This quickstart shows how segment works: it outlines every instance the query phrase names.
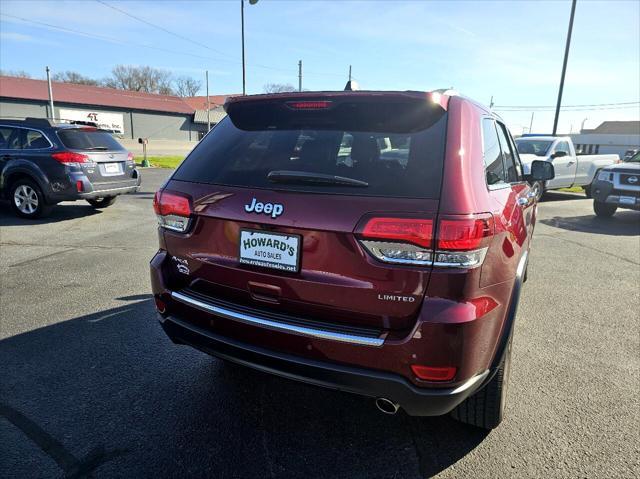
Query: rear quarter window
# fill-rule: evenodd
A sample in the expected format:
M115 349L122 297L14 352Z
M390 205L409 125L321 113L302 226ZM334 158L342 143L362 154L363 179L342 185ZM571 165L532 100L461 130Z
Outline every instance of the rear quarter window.
M57 134L64 146L67 148L75 150L124 150L123 146L106 131L92 129L78 128L58 130Z
M176 180L253 188L369 196L431 198L439 198L443 164L447 119L445 112L440 117L425 128L416 131L400 132L378 131L360 122L345 125L343 118L334 129L328 119L321 129L316 121L308 127L261 129L242 130L228 117L223 120L206 136L181 165L174 176ZM267 178L272 171L291 171L345 177L368 183L367 187L329 184L275 183Z

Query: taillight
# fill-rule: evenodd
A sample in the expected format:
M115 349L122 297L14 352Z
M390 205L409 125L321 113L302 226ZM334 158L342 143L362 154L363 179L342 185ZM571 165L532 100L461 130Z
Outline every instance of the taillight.
M55 160L63 164L70 165L68 164L89 163L90 161L89 157L86 155L74 152L66 151L64 152L56 152L51 154L51 157Z
M432 263L433 225L432 219L400 218L392 218L383 217L369 219L362 232L363 239L361 241L362 245L375 257L383 262L401 264L428 265Z
M494 232L493 216L489 214L464 216L444 216L439 221L434 236L434 223L432 219L394 218L383 217L369 219L362 230L360 242L374 257L381 261L389 263L413 265L433 265L443 267L453 267L470 268L478 266L483 262L489 241Z
M158 190L154 196L153 207L158 219L159 225L164 228L175 231L184 232L188 229L192 211L190 198L186 195L165 190Z
M387 240L397 240L411 243L428 248L432 246L433 236L433 221L429 219L386 218L373 218L367 222L363 231L363 236L370 238L377 238Z
M439 225L437 248L445 250L471 250L477 248L481 245L483 238L493 234L493 223L492 218L466 218L450 219L444 218L440 220Z

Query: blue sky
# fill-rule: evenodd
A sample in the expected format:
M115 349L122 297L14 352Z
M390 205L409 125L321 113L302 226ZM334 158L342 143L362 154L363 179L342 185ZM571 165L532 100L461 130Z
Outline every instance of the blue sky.
M486 104L493 95L496 108L506 105L526 106L520 111L499 111L517 135L530 125L532 106L555 105L570 9L569 0L543 2L387 1L331 2L261 0L255 5L245 4L248 93L260 93L266 83L297 83L297 61L304 60L304 87L313 90L343 89L350 63L362 89L424 90L451 87ZM127 16L96 1L32 1L0 0L0 69L25 70L35 77L43 77L45 64L55 71L73 70L98 78L107 76L115 64L149 65L200 78L209 70L211 94L241 92L239 1L103 1L201 44L189 42ZM640 102L640 1L632 0L619 2L578 0L563 105L584 105ZM578 130L584 118L586 127L594 127L602 121L640 119L639 105L624 108L566 111L561 114L559 131ZM533 131L551 131L554 112L536 110ZM73 33L52 26L89 34ZM25 22L16 16L41 24Z

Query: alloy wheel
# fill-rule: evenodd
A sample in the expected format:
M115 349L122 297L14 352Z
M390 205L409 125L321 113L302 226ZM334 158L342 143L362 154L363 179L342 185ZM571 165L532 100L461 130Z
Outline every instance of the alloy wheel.
M30 185L21 185L14 191L14 202L18 210L22 213L28 215L33 215L37 211L39 202L37 193Z

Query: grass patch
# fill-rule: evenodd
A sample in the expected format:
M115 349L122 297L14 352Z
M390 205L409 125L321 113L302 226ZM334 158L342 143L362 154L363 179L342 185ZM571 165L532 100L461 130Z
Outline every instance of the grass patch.
M572 192L577 193L583 193L584 191L582 187L578 186L573 186L575 187L567 188L561 188L560 191Z
M175 168L184 160L184 156L178 156L146 156L152 167L167 168ZM142 157L137 155L136 159L139 166L142 161Z

